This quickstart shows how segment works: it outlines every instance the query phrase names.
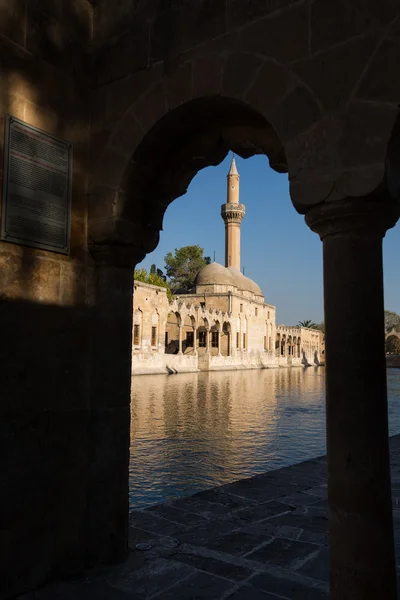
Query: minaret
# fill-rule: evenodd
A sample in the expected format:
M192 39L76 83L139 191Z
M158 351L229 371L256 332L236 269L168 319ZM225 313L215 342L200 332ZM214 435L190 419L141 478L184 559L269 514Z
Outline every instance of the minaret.
M225 267L234 267L240 271L240 228L242 220L245 214L245 205L239 203L239 177L234 156L233 155L230 169L227 178L227 202L221 206L221 215L225 223Z

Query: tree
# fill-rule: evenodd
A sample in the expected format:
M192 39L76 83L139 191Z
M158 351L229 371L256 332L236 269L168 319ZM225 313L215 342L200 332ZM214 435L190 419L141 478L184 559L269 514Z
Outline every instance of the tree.
M157 268L155 264L152 264L150 268L150 275L157 275L165 281L166 281L167 278L166 277L161 269Z
M154 285L161 287L166 288L168 301L172 301L174 297L169 284L164 278L159 276L157 272L152 272L151 270L149 274L145 269L134 269L134 280Z
M324 322L322 322L316 325L316 329L322 332L323 333L325 333L325 326Z
M390 335L386 340L385 346L386 348L386 352L392 354L400 354L400 340L398 336L394 335Z
M165 257L165 265L166 273L169 279L171 289L175 292L180 289L190 290L194 285L195 279L197 274L203 267L211 262L210 257L204 257L204 249L197 245L183 247L175 250L173 255L170 251Z
M302 320L304 321L299 321L298 325L302 327L314 329L318 329L318 327L316 323L314 321L310 320Z
M396 331L400 331L400 315L392 311L386 310L384 312L385 327L385 331L388 332L392 331L393 329Z

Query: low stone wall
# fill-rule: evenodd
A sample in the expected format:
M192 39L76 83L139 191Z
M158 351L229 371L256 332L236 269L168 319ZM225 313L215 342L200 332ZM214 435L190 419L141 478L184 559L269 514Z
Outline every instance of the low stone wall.
M244 353L234 356L210 356L209 363L209 371L222 370L231 370L252 369L275 368L278 366L276 357L271 353L252 352L248 353Z
M160 352L148 353L150 352L134 353L132 357L132 374L135 375L183 373L203 371L235 370L297 367L304 366L304 360L300 358L277 356L273 353L256 352L242 352L234 356L220 356L209 353L198 356L191 354L190 355L166 354ZM397 357L399 361L400 367L400 357Z
M135 353L132 357L132 375L161 374L169 374L178 373L197 372L199 371L198 364L198 358L194 355L182 355L166 354L158 352L154 352L153 354L145 353Z

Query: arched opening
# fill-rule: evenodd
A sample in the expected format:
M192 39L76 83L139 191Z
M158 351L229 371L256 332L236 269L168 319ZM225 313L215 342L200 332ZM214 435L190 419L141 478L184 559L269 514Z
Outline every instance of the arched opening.
M220 323L217 319L212 325L210 331L211 341L210 339L211 351L211 355L221 355L221 327Z
M224 322L223 324L221 340L221 354L224 356L231 356L232 354L232 350L231 346L232 342L231 331L231 324L228 322Z
M279 357L281 354L281 334L279 333L276 334L275 351L277 356Z
M181 331L181 326L182 320L180 315L176 312L170 312L167 319L165 335L165 354L178 354L180 350L180 339L182 344Z
M193 317L187 314L183 317L182 330L182 350L184 354L194 354L195 350L194 330L193 321Z
M209 348L209 324L206 318L200 316L198 327L198 355L202 355L208 352Z

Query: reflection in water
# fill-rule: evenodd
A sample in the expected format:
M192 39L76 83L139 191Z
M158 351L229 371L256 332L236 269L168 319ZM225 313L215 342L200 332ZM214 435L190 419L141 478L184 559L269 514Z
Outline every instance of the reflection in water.
M132 401L130 482L130 506L142 507L211 487L298 462L325 453L325 392L324 388L325 370L321 368L293 368L192 374L143 376L134 378ZM388 370L389 410L390 434L400 433L400 370Z

